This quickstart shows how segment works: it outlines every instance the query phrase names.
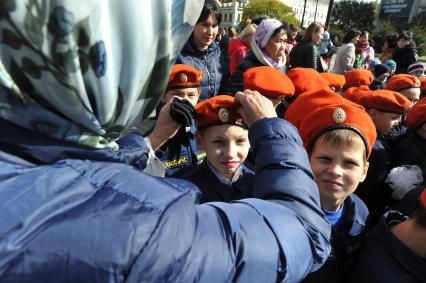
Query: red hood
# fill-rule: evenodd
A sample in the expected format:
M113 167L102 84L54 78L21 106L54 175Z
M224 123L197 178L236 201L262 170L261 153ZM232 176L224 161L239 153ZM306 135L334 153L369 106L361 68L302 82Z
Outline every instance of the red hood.
M228 53L231 54L241 47L247 48L248 50L248 46L245 45L244 42L243 42L237 38L233 38L229 44L228 49Z

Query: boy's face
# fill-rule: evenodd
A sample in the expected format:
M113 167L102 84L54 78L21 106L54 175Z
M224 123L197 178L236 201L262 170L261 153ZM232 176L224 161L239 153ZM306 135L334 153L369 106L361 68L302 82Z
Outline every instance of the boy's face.
M163 103L167 103L172 100L174 96L177 96L183 99L190 101L190 102L194 107L197 103L200 95L199 90L198 88L187 88L183 89L176 89L168 90L164 95L162 98Z
M233 175L247 157L250 146L248 138L248 130L238 126L232 125L218 125L216 126L211 126L202 131L202 133L197 132L196 138L198 147L206 152L207 158L210 163L221 175L231 181Z
M368 162L364 160L365 152L365 148L360 136L359 141L355 141L350 144L344 143L336 146L334 143L325 141L322 135L315 143L309 158L311 167L317 183L319 190L322 208L327 210L336 211L348 196L354 192L360 182L364 181L368 170Z
M400 123L402 115L394 113L378 111L377 110L373 111L370 110L369 113L375 125L378 132L382 134L385 134L395 127Z
M408 89L400 91L400 93L406 97L406 98L410 100L412 105L414 105L420 98L421 91L420 88L412 88Z

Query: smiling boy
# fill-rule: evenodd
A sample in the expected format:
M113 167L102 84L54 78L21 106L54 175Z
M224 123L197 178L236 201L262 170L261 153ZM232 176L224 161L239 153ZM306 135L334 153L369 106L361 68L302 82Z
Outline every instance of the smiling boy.
M206 152L206 160L183 177L183 178L196 184L202 192L201 203L215 201L223 201L228 202L238 199L252 197L252 187L255 174L243 165L248 153L250 146L248 138L248 129L237 111L238 105L233 97L222 95L205 100L197 105L195 119L197 128L196 139L198 148Z
M365 238L365 232L368 215L368 210L363 202L353 193L357 187L366 177L369 165L367 160L376 138L376 133L374 125L371 119L362 107L343 98L338 94L330 90L323 89L302 94L291 104L286 113L285 118L295 125L298 129L308 154L311 167L319 190L321 206L333 228L331 238L333 249L333 253L323 267L317 271L308 275L303 282L343 282L347 278L353 262Z

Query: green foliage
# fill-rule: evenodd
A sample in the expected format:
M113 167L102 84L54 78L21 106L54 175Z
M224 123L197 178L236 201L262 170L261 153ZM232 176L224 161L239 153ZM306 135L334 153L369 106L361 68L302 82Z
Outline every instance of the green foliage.
M342 0L344 1L335 2L333 9L332 14L330 25L332 27L336 27L341 30L345 32L351 28L356 28L360 30L365 30L372 31L374 28L374 24L378 8L378 4L375 2L364 2L348 0Z
M271 18L277 19L283 22L296 25L300 24L296 17L296 15L292 8L284 4L278 0L252 0L244 7L243 12L243 18L249 18L253 19L257 18L261 16L265 16Z

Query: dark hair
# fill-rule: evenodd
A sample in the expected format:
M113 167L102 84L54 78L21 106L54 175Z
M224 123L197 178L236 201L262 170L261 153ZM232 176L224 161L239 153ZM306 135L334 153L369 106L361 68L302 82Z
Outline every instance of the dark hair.
M347 43L351 42L351 41L353 37L361 35L361 32L359 30L355 29L350 29L345 35L342 41L342 43Z
M407 40L411 40L413 39L413 35L412 32L408 31L403 31L399 34L398 39L398 40L402 39Z
M290 24L289 29L289 31L294 32L299 32L300 30L298 27L292 24Z
M285 25L281 25L281 26L275 29L272 34L270 38L271 39L278 34L283 30L285 32L286 32L286 28Z
M368 31L367 31L362 31L360 35L362 37L370 34L369 33Z
M303 39L304 39L304 41L310 42L312 41L312 37L314 33L319 31L320 30L324 28L323 25L319 24L320 23L312 22L305 31Z
M252 19L252 23L257 25L258 27L259 25L263 20L267 19L267 17L263 16L261 16L257 18L253 20Z
M397 47L397 42L399 35L398 33L394 33L390 34L386 36L386 40L388 47L389 48L393 48L393 49Z
M212 0L206 0L204 4L203 8L199 17L196 23L197 24L205 21L211 16L216 19L218 25L220 25L222 17L222 15L220 11L219 12L219 7L217 6L216 1Z

